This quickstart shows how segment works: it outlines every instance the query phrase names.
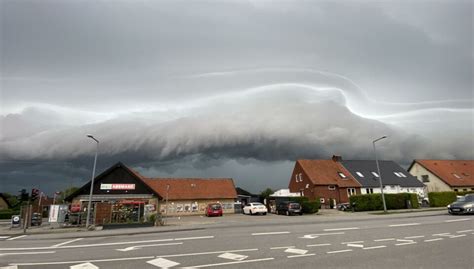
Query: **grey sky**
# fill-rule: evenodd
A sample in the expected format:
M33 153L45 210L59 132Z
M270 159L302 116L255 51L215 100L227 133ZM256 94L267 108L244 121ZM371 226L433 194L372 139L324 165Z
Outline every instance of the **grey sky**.
M150 176L232 176L238 185L256 192L267 186L277 188L286 186L295 158L327 158L336 153L348 158L371 158L371 139L387 134L391 138L379 146L383 157L407 164L414 158L474 158L473 61L473 1L112 1L1 1L1 57L0 174L2 182L0 192L38 185L50 192L65 186L83 184L89 177L94 145L84 137L86 133L94 133L101 141L100 169L121 160Z

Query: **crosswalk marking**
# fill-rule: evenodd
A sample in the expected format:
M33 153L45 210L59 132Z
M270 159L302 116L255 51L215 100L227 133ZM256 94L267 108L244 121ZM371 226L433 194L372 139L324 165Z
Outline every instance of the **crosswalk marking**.
M88 263L77 264L79 265L74 265L70 266L70 269L99 269L99 267L91 263L87 262Z
M227 252L220 255L218 257L226 259L228 259L236 261L241 261L247 258L248 258L248 256L237 254Z
M302 249L288 248L289 249L285 250L285 252L295 254L302 255L307 253L309 251L307 250Z
M157 267L164 268L168 268L173 267L180 264L180 263L175 262L167 259L161 258L151 260L146 262Z

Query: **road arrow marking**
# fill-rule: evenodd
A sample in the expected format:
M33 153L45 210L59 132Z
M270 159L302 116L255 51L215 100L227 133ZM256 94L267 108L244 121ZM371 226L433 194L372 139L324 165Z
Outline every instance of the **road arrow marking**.
M167 243L159 244L141 245L133 246L121 249L115 249L118 251L125 252L140 249L146 247L163 246L175 245L179 245L184 244L181 242L177 242L179 243Z
M98 269L100 268L91 263L87 262L88 263L77 264L79 265L74 265L70 266L70 269Z
M303 255L307 253L308 251L309 250L300 249L290 248L286 250L285 251L285 252L294 254Z
M298 238L309 239L314 239L320 236L332 235L336 235L345 234L344 232L332 232L334 233L329 233L313 234L309 234L302 236L304 237L300 237Z
M236 261L241 261L247 258L248 258L248 256L226 252L218 256L220 258L228 259Z
M169 268L181 264L176 262L162 258L157 258L146 262L157 267L164 268Z

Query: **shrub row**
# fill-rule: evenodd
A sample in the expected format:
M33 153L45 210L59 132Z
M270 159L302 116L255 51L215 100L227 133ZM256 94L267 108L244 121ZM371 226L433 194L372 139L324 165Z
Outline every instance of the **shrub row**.
M364 195L356 195L350 197L350 202L352 206L355 203L354 211L364 211L383 210L383 203L381 194L366 194ZM413 208L419 208L418 199L417 194L411 193L400 193L398 194L384 194L385 198L386 204L387 209L404 209L409 208L409 204Z
M15 210L7 209L5 210L1 210L0 213L0 219L11 219L11 216L14 215L19 215L20 212Z
M443 207L455 201L456 201L456 193L451 191L447 192L429 192L428 195L429 202L431 207Z
M290 200L291 201L299 203L302 207L303 213L308 214L313 214L318 212L320 205L319 199L313 200L315 201L310 201L308 197L303 197L305 196L301 197L291 197Z

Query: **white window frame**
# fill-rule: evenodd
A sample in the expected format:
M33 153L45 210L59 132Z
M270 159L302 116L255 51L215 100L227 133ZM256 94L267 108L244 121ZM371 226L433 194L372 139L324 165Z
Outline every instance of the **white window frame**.
M349 197L356 194L356 192L355 188L347 188L347 193L348 197Z
M328 185L328 190L334 191L335 189L336 191L336 186L334 185Z

